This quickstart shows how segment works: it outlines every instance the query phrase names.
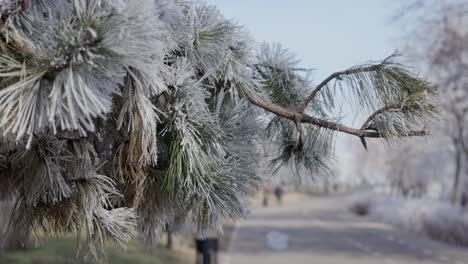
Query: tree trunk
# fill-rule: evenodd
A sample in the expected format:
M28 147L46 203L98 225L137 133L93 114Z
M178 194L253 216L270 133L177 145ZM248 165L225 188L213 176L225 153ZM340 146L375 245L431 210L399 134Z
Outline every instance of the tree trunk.
M15 205L14 201L6 201L4 202L0 202L0 249L5 250L17 250L27 248L29 243L30 232L26 230L22 227L13 225L14 226L9 226L10 219L12 211Z
M456 161L455 166L455 171L453 187L452 191L451 200L452 204L456 205L457 203L458 194L460 178L461 170L462 156L462 152L457 148L459 147L455 146L456 150L455 156Z
M173 241L172 232L171 230L167 230L167 245L166 243L167 249L172 250L173 246Z

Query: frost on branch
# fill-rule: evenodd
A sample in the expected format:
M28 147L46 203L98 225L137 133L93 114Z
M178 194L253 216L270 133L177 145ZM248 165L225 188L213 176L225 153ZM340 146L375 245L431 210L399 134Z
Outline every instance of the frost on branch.
M246 198L262 183L256 172L259 145L268 144L277 150L271 158L271 169L276 170L282 166L292 166L299 175L304 169L316 175L327 174L333 155L335 133L342 132L363 138L370 137L396 138L425 134L418 131L436 110L430 98L433 88L397 62L395 56L381 62L358 66L332 75L320 84L314 86L309 69L298 68L298 61L291 52L278 45L256 45L246 30L233 21L224 18L217 8L200 2L156 0L37 0L33 1L0 1L0 127L2 134L0 141L0 200L13 199L17 202L10 224L22 226L25 232L68 233L86 232L91 253L95 255L103 248L106 235L123 244L137 230L142 240L151 245L164 224L170 223L174 228L190 220L198 229L219 228L224 217L234 219L246 215ZM361 128L352 128L340 123L335 113L339 106L335 99L340 92L349 94L349 102L359 113L370 112L370 117Z

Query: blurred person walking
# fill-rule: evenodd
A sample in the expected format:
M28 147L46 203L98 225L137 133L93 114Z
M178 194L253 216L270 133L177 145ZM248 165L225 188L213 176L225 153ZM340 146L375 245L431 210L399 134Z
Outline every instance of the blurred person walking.
M282 199L284 194L284 184L282 181L282 183L276 186L274 192L275 196L279 205L280 204L282 203Z

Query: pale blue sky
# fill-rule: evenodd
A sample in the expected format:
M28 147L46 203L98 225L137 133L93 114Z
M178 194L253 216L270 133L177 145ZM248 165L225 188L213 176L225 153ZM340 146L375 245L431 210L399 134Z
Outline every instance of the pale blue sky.
M279 42L296 53L303 60L302 66L313 68L317 70L315 76L320 79L335 71L342 70L351 66L372 60L383 59L400 47L401 37L397 24L391 23L391 19L395 14L397 6L394 1L384 0L208 0L208 2L217 5L227 17L235 20L247 27L257 41Z

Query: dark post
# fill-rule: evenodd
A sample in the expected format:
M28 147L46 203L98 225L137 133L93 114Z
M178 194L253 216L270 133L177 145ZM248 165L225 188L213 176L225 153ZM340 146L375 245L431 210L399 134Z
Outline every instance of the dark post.
M173 246L171 245L173 245L172 232L171 226L168 224L166 224L167 241L166 247L171 250Z
M197 257L196 264L217 264L218 262L218 239L216 238L206 238L204 239L196 239L196 243Z
M165 231L167 235L167 241L166 248L171 250L172 248L173 243L172 234L172 228L170 224L169 223L165 223L164 228Z

